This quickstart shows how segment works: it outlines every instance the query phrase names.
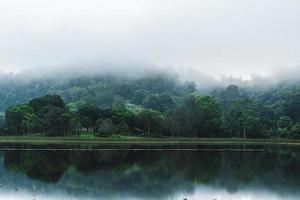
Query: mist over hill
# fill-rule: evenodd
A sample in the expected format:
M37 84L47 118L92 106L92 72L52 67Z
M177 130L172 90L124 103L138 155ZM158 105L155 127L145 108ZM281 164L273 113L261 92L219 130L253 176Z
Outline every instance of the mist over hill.
M300 78L297 68L292 69L288 71L279 71L268 77L262 77L257 75L253 75L251 80L246 80L229 76L223 76L217 79L211 76L205 74L183 69L176 69L168 67L161 68L150 65L141 67L134 65L110 68L90 66L83 67L76 66L53 67L46 70L28 70L18 73L0 73L0 110L3 111L10 106L26 102L37 97L49 94L60 94L67 103L83 100L101 106L110 106L113 102L114 96L119 96L127 100L132 99L135 90L141 89L150 91L151 93L164 92L169 92L173 95L181 97L187 94L188 87L192 87L190 90L199 94L211 95L224 90L231 85L237 85L243 94L244 92L248 98L253 97L263 96L271 91L284 92L283 90L295 90L299 84ZM127 87L128 91L123 89Z
M62 130L52 130L57 124L47 125L54 134L68 131L72 132L74 127L82 127L94 131L99 129L97 124L104 124L108 127L121 126L126 130L138 128L144 131L149 129L148 116L152 119L154 124L151 130L155 134L183 136L214 137L226 137L230 136L245 137L246 133L248 137L298 137L300 133L300 83L295 73L285 72L280 76L265 77L253 76L253 80L244 80L240 78L228 77L223 77L216 79L208 75L192 76L179 71L163 70L152 67L131 69L125 67L117 71L93 68L67 67L45 71L24 72L15 74L2 74L0 84L0 111L5 112L7 117L2 121L4 133L12 126L11 133L27 133L23 123L31 123L36 124L34 130L44 131L43 124L49 122L48 117L52 116L54 120L61 115ZM71 125L70 118L64 119L65 115L76 121L76 125ZM26 122L26 116L34 116L33 121ZM47 107L40 109L43 104L50 105L51 109ZM61 102L58 107L52 103L57 101ZM20 123L14 121L22 116ZM38 107L32 102L40 102Z

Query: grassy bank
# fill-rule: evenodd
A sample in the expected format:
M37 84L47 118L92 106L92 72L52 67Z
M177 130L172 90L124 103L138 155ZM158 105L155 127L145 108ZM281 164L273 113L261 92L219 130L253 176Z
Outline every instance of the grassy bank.
M222 145L230 145L234 144L239 145L243 144L250 145L263 145L267 144L284 145L295 145L300 146L300 140L276 139L253 139L231 138L193 138L171 137L162 138L146 137L122 136L115 135L108 137L79 136L55 137L39 136L35 136L0 136L0 143L6 143L39 144L88 144L111 145L136 145L134 144L143 145L199 145L203 144Z

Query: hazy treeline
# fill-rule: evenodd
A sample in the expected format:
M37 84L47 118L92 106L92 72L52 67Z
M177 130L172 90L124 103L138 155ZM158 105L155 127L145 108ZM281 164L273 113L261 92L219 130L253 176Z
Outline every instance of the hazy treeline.
M0 109L6 112L1 121L1 133L19 135L38 133L52 135L70 135L85 132L97 135L109 135L114 133L123 134L139 134L155 136L161 135L170 136L203 137L241 137L264 138L275 137L298 138L300 134L300 85L296 81L292 84L278 84L274 86L265 88L241 87L234 85L230 85L224 88L215 88L204 94L197 89L197 83L190 81L181 82L178 76L165 74L154 74L137 78L121 76L106 75L82 76L57 80L56 78L36 79L29 81L13 81L8 79L0 84Z

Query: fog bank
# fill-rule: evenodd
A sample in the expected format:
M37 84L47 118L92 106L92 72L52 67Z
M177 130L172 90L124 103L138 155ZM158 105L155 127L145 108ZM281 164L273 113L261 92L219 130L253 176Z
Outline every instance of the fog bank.
M113 71L121 71L118 66L126 66L124 70L130 68L135 73L144 69L132 67L132 63L141 63L164 70L165 66L171 66L182 71L186 71L190 74L208 74L208 80L212 77L219 79L222 75L251 79L251 74L262 76L272 75L272 71L281 68L285 70L300 64L300 42L299 38L300 28L300 2L295 0L230 0L226 1L220 0L201 1L195 0L167 0L163 1L155 0L55 0L26 0L0 1L0 69L6 72L14 72L42 70L47 71L49 67L72 66L77 65L87 70L86 66L104 63L106 68ZM194 79L206 79L199 75Z

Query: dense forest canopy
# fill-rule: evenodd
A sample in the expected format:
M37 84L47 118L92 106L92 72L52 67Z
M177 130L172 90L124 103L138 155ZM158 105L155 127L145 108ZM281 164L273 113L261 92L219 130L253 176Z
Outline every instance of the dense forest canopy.
M101 136L116 134L138 134L154 136L213 137L240 137L263 138L277 137L300 138L300 83L295 82L291 84L281 83L266 87L260 87L230 84L222 87L216 87L207 91L199 90L198 83L191 81L181 81L179 76L165 73L155 73L139 77L132 77L108 74L79 76L60 78L37 78L29 80L18 78L11 78L2 79L0 85L0 110L6 114L1 116L0 130L2 134L20 135L29 134L66 135L79 134L85 132Z

